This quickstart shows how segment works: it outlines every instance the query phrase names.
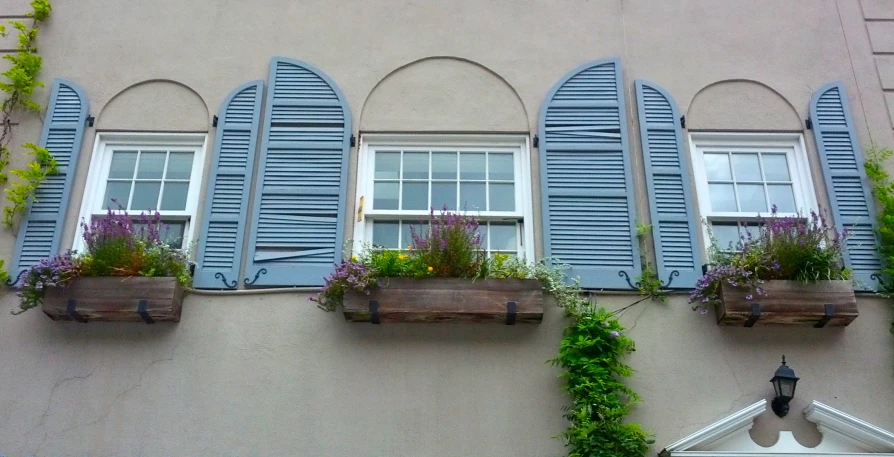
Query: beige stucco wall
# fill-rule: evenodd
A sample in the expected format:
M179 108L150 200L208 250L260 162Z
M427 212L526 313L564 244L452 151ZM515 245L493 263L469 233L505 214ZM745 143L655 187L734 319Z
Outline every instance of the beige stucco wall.
M87 132L66 226L65 243L71 243L96 130L205 131L227 92L247 80L266 79L269 60L274 54L298 58L321 68L339 84L352 109L356 134L364 131L536 132L537 118L545 92L565 73L587 60L621 56L631 121L635 116L631 80L642 77L667 88L697 129L800 130L812 91L832 79L845 82L863 144L894 145L887 98L893 66L886 57L894 32L885 27L894 13L884 1L696 0L539 0L356 2L261 0L250 2L55 0L52 20L41 30L42 78L67 77L84 87L98 126ZM555 354L564 322L552 307L540 327L348 325L338 316L321 313L300 294L188 296L180 325L56 324L36 311L11 317L17 298L8 292L0 298L0 453L8 455L197 455L540 456L561 454L562 444L550 438L564 428L559 371L544 362ZM621 316L639 348L628 360L638 372L630 383L644 398L632 418L656 433L655 450L771 393L768 381L784 352L802 379L793 411L816 399L894 431L894 339L886 328L894 316L885 301L861 297L861 317L845 330L722 329L693 311L680 295L666 305L643 303ZM819 440L816 430L795 413L783 420L765 414L758 421L753 435L762 444L771 444L777 429L791 429L808 445ZM640 219L648 219L637 124L629 122ZM35 141L41 126L36 116L18 116L17 142ZM615 309L638 299L635 295L598 295L597 301ZM0 257L10 260L14 235L0 230ZM0 16L22 10L22 0L0 0ZM810 132L804 132L811 159L816 154ZM815 184L824 199L815 159Z

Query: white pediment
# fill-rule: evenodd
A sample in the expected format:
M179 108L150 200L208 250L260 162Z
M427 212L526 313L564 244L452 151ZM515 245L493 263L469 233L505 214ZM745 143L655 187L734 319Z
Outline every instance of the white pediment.
M767 400L761 400L666 447L659 455L665 457L776 457L795 455L801 457L894 457L894 434L817 401L810 404L803 412L807 420L815 423L822 436L821 444L813 448L804 447L796 441L791 432L781 430L778 441L771 447L762 447L752 440L749 433L755 418L767 411Z

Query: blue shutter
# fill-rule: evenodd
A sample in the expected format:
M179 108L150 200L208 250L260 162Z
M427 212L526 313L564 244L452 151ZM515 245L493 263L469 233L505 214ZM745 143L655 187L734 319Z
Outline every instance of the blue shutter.
M322 286L324 278L341 258L343 235L348 157L351 131L350 112L343 94L329 77L309 64L276 56L271 62L264 121L264 138L254 197L251 235L246 274L246 286Z
M624 92L619 59L610 59L588 63L574 70L558 82L550 91L541 110L539 130L541 135L540 157L545 256L571 266L570 277L580 277L582 288L629 289L625 274L632 282L641 274L641 264L636 234L636 220Z
M635 84L639 122L649 196L651 220L658 274L661 280L669 283L668 288L692 288L701 276L702 254L696 240L697 225L691 192L688 157L683 147L678 108L672 97L657 85L638 79Z
M822 165L825 183L829 197L836 229L840 232L847 228L849 235L844 256L845 264L854 272L858 290L872 290L876 288L876 280L870 277L882 268L877 253L877 242L875 234L875 212L857 136L845 90L840 81L826 85L814 93L810 106L810 115Z
M237 287L242 254L250 185L254 167L264 81L254 81L242 85L231 92L221 106L219 121L215 138L215 146L206 195L206 200L198 246L197 265L194 280L195 288L233 289Z
M58 173L50 176L39 186L21 221L10 271L12 278L16 277L42 259L59 253L60 240L70 201L70 193L80 153L89 110L89 102L81 88L69 81L56 78L53 83L48 106L39 145L48 149L58 163Z

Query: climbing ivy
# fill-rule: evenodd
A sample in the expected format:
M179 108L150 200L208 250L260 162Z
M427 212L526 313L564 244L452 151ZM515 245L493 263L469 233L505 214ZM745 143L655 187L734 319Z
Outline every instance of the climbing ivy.
M884 164L894 153L893 149L872 147L867 150L865 164L865 170L873 185L872 191L879 204L877 211L878 231L878 249L882 262L882 270L878 272L882 286L882 294L894 299L894 184L891 180L890 174L884 169ZM894 322L891 329L894 333Z
M639 223L637 226L637 235L639 239L641 249L642 273L637 279L635 285L642 296L662 303L666 303L668 299L668 293L658 276L656 269L648 259L645 254L649 239L652 233L652 225Z
M26 15L30 20L30 25L22 21L8 21L11 31L6 25L0 24L0 36L6 37L11 33L18 33L17 51L2 57L13 64L11 68L2 73L0 84L3 99L0 103L0 170L0 187L9 181L9 173L20 180L6 190L8 203L4 210L4 225L12 229L17 216L24 212L28 199L33 197L38 186L48 175L56 172L56 163L47 149L30 143L22 145L34 158L22 169L7 171L10 159L10 143L12 139L12 114L18 109L37 113L40 109L39 104L32 99L35 89L45 85L36 78L42 67L42 59L38 52L36 42L41 24L50 17L51 6L48 0L34 0L30 3L32 11Z

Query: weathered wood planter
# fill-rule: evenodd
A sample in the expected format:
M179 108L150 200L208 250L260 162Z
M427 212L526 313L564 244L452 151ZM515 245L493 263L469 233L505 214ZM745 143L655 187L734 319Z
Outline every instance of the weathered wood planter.
M536 280L506 279L475 280L448 278L418 279L400 278L383 278L378 288L368 295L353 292L346 295L344 302L344 316L348 322L397 323L473 322L504 323L508 325L519 323L533 324L540 323L543 317L543 293L540 282Z
M856 300L851 281L838 280L807 283L785 280L770 280L761 285L767 295L754 295L751 301L746 298L750 291L722 284L722 303L716 308L718 325L749 326L798 326L807 327L848 326L858 315Z
M153 323L158 322L180 322L184 290L175 277L78 277L65 287L53 287L46 290L42 308L43 312L54 320L60 320L84 322L95 321L123 321Z

